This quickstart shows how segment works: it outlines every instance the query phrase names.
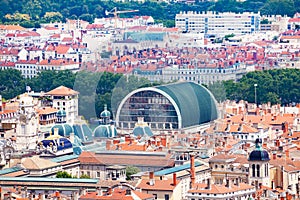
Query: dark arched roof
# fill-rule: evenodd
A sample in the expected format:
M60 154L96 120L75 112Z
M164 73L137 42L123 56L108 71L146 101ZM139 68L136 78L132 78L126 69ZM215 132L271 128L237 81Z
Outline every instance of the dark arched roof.
M182 118L182 128L188 127L205 123L209 122L218 118L218 114L215 100L213 96L207 89L200 85L192 82L180 82L171 84L155 87L158 89L166 93L174 100L178 107L180 111Z
M173 105L178 118L178 128L185 128L195 126L212 121L218 118L218 114L216 102L212 94L204 87L198 84L191 82L179 82L155 87L140 88L133 91L124 98L120 104L117 111L116 118L117 123L121 112L125 103L133 96L138 93L147 91L156 93L163 96L170 101L171 104Z

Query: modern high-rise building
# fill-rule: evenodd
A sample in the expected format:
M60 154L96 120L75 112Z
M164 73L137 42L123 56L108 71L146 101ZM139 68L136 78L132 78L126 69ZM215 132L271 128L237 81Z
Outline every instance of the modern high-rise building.
M175 20L175 24L177 28L181 29L182 32L197 33L203 33L207 36L213 35L215 36L222 37L229 34L239 35L248 34L259 30L260 22L260 13L247 12L241 13L237 13L227 12L223 13L213 12L199 12L190 11L186 12L181 12L178 14L176 14Z

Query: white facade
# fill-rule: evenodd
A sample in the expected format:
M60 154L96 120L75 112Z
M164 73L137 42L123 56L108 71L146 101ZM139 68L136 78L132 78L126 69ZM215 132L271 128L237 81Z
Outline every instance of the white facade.
M16 139L16 150L24 150L35 149L36 143L39 139L38 131L39 129L39 119L37 114L34 108L34 101L32 97L28 96L28 94L24 94L26 95L20 97L19 101L20 105L19 106L19 113L20 113L17 118Z
M252 33L259 30L260 18L260 14L251 12L237 13L239 14L228 12L223 13L211 12L197 12L189 11L187 12L181 12L178 14L176 14L175 20L175 24L177 28L182 29L180 30L184 32L199 33L203 33L206 35L213 35L221 37L230 34L238 35L242 35Z
M41 62L30 61L26 62L17 62L15 65L15 69L19 70L25 78L32 78L36 76L39 72L46 70L54 70L58 71L65 70L70 70L75 71L79 70L79 63L70 62L61 60L58 62L53 63L53 61L49 61L49 63Z
M67 123L72 124L74 124L74 122L78 115L78 96L76 95L72 96L65 96L61 98L59 98L53 97L53 107L57 109L59 109L62 107L66 112L66 117Z
M59 110L63 109L66 113L66 123L73 124L74 124L75 120L78 116L78 92L71 89L63 86L59 86L59 87L54 89L47 93L46 92L46 96L49 96L52 102L52 107L58 110Z

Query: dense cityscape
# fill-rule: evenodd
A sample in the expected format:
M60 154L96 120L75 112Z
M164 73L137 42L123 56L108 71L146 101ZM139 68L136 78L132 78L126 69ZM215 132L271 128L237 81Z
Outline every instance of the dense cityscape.
M103 15L92 13L91 2L68 10L71 1L59 7L63 12L58 12L58 4L46 0L44 6L37 0L28 1L22 9L18 10L18 5L8 0L8 12L1 8L0 41L0 199L33 200L90 200L94 199L171 200L285 200L300 200L300 50L300 15L297 7L291 9L287 1L283 1L281 9L290 11L282 14L274 8L275 16L268 6L274 6L276 1L254 2L259 9L249 10L248 1L196 1L191 0L162 2L166 9L175 3L176 11L168 11L174 19L155 19L158 13L143 13L146 4L157 5L145 0L131 6L102 10L118 3L105 3L95 6ZM236 9L244 8L243 12L232 12L226 8L230 5L240 5ZM185 4L191 10L183 9ZM219 7L224 2L224 10ZM194 10L203 6L204 10ZM209 6L215 10L205 9Z

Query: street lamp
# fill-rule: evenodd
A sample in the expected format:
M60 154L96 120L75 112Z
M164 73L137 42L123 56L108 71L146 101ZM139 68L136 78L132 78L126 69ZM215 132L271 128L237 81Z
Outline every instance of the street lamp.
M259 85L255 84L254 83L254 88L255 92L254 90L255 94L255 103L257 106L257 96L256 87Z

